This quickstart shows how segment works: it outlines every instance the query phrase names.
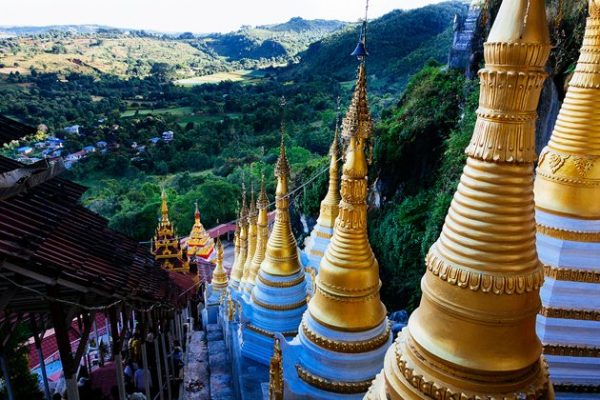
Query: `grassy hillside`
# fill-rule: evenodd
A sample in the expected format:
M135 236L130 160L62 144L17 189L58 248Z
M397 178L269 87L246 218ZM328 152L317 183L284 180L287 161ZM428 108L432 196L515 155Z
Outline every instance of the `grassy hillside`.
M123 36L115 38L98 36L78 36L64 35L58 38L50 37L20 37L0 41L0 75L15 72L22 74L29 74L32 68L40 72L57 72L65 74L71 72L90 75L107 74L125 78L134 76L141 77L148 76L152 71L153 64L162 63L171 66L174 77L189 77L213 68L213 64L219 62L218 57L206 53L185 42L148 37L144 38Z

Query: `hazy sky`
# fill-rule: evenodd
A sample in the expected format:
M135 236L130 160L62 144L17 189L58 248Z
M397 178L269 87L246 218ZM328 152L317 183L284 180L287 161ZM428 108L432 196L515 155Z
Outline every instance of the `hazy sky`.
M197 33L235 30L242 25L256 25L283 22L294 16L300 16L307 19L335 19L347 21L357 21L364 13L364 0L0 0L0 26L33 25L97 24L128 28L156 30L170 32L192 31ZM408 9L439 2L442 0L370 0L369 18L374 18L398 8Z

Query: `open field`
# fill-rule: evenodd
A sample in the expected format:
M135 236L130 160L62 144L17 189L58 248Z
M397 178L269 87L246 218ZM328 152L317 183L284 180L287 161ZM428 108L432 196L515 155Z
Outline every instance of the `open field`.
M221 72L213 74L197 77L181 79L174 82L177 85L185 87L190 87L205 84L213 84L225 81L239 82L251 84L259 82L266 74L260 70L236 70L238 71L225 72Z
M224 117L235 118L239 118L240 114L234 113L210 114L194 113L192 107L175 107L173 108L162 108L152 109L148 108L136 109L130 109L122 113L121 117L126 118L135 116L154 115L170 115L175 116L179 125L184 126L190 122L195 123L199 123L209 121L218 121L223 120Z
M130 109L122 113L120 117L131 117L136 115L147 115L152 114L157 115L166 114L170 114L177 117L181 117L185 116L192 115L193 112L192 107L177 107L175 108L168 108L146 109Z

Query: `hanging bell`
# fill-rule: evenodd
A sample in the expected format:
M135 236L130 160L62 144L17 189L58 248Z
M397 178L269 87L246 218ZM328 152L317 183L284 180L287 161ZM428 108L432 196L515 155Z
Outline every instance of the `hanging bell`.
M361 41L359 41L355 49L354 50L351 54L351 56L354 56L360 59L369 56L364 43L361 39Z

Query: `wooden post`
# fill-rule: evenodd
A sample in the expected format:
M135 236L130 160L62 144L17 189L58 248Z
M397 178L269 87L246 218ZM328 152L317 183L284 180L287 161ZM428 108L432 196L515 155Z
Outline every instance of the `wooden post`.
M109 335L110 329L110 324L109 319L105 317L105 334L108 338ZM109 351L109 352L113 351L111 350L110 339L109 341L108 339L106 344Z
M68 310L65 314L64 306L56 302L50 302L49 306L53 322L57 344L59 351L67 388L68 400L79 400L79 396L76 378L77 370L87 344L92 325L91 321L94 317L95 313L88 313L87 311L81 314L82 326L80 341L74 355L72 352L68 332L71 325L72 317L75 309ZM58 289L52 288L51 292L54 297L59 297Z
M154 338L153 342L154 346L155 362L156 362L157 374L159 393L160 400L164 400L163 383L162 376L162 372L159 348L158 341L158 336L157 321L153 321L151 314L149 312L149 321Z
M163 361L165 370L165 374L167 382L167 388L168 400L172 400L171 385L171 380L169 375L168 358L166 345L165 340L165 338L164 325L161 330L161 333L160 337L163 356Z
M44 388L44 392L46 400L51 400L50 390L48 380L45 362L41 342L43 339L45 331L43 327L43 320L41 320L42 324L38 327L35 315L30 313L29 315L30 323L33 335L36 349L38 355Z
M99 349L99 340L100 340L97 327L96 319L94 319L93 323L93 327L95 334L95 336L96 348Z
M117 306L113 306L109 311L109 317L111 321L111 334L113 342L112 352L115 365L117 385L119 397L120 400L126 400L127 398L125 387L123 366L121 354L125 330L121 330L120 334L116 328L117 314Z
M146 346L147 324L145 312L140 312L141 330L140 328L142 345L141 347L142 355L142 361L144 377L145 393L147 399L151 399L150 384L150 374L148 365L147 350Z

